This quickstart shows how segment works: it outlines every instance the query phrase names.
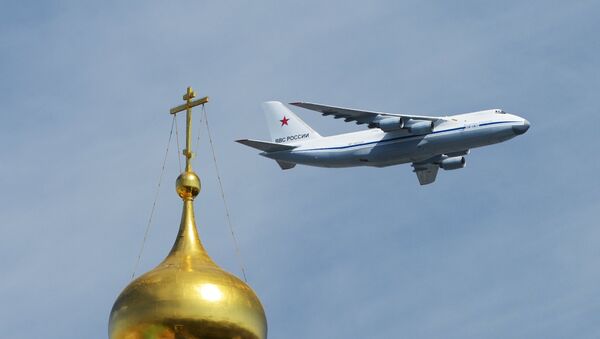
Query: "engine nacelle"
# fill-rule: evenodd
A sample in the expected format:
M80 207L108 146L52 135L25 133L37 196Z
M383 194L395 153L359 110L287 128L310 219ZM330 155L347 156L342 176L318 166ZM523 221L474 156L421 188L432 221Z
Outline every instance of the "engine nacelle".
M440 161L439 165L442 169L447 170L453 170L463 168L465 167L466 161L464 157L460 156L456 157L449 157L444 159Z
M432 121L428 121L410 120L404 125L405 129L406 127L410 133L415 134L426 134L431 133L434 127L434 122Z
M379 120L369 125L369 127L377 127L381 129L386 132L391 131L398 130L404 128L404 121L402 118L396 117L386 117L384 118Z

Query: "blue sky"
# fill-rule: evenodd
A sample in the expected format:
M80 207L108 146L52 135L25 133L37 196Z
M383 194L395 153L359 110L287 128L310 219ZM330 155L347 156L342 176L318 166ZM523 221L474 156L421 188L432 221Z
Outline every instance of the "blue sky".
M141 2L22 1L4 4L0 17L0 99L2 103L0 183L0 255L4 270L0 284L0 327L5 338L106 338L109 309L130 278L152 204L170 126L169 108L178 104L186 86L192 85L199 94L212 96L208 109L233 222L251 285L259 295L267 313L270 338L598 338L600 309L600 230L597 215L600 205L598 145L600 71L599 4L595 1L387 1ZM284 172L273 162L232 141L239 138L268 138L259 103L267 100L308 101L385 111L440 115L500 107L527 118L533 125L527 134L505 143L471 151L464 170L440 173L435 184L421 188L409 166L325 170L300 166ZM195 204L200 234L211 256L226 269L240 275L203 130L195 166L203 181L203 191ZM155 216L139 271L150 270L166 255L177 233L181 204L173 189L178 170L173 142ZM357 126L297 109L297 113L323 135L359 130Z

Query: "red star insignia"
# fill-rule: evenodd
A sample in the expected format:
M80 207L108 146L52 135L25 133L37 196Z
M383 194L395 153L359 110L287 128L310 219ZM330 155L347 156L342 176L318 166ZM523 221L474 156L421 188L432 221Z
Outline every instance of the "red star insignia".
M282 120L278 120L281 122L281 126L288 125L289 118L288 120L288 118L284 116Z

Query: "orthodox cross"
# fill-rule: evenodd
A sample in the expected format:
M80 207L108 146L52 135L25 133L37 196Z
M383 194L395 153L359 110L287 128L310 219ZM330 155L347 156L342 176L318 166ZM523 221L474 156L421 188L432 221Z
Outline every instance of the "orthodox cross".
M186 110L186 147L183 151L183 154L186 158L186 167L185 171L187 172L191 171L191 160L193 153L191 150L191 136L192 114L192 107L204 104L208 102L208 97L204 97L199 99L193 100L191 99L195 98L196 94L191 87L187 87L187 92L183 95L183 99L186 103L170 109L170 114L176 114L179 112Z

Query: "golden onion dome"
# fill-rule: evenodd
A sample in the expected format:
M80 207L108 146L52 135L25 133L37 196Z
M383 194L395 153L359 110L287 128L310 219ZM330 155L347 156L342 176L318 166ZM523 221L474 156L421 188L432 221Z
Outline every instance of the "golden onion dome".
M259 299L248 285L233 275L223 270L213 262L200 242L194 218L193 201L200 191L200 181L189 165L190 151L186 171L177 178L177 192L183 200L183 210L178 236L168 256L157 267L134 280L125 288L114 303L109 319L109 338L114 339L186 338L209 339L265 339L267 334L267 326L265 314Z

